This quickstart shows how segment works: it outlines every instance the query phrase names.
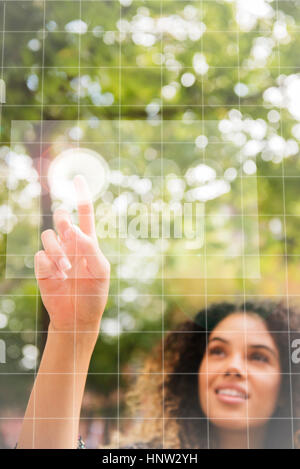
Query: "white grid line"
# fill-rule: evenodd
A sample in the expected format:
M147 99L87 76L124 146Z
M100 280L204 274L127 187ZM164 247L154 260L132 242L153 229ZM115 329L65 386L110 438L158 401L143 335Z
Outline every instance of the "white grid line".
M288 350L289 358L291 355L290 332L290 316L289 293L289 276L287 258L287 254L288 250L287 245L287 228L285 214L286 199L285 194L285 163L283 158L281 163L282 173L282 181L283 213L284 241L285 261L284 259L285 267L285 277L286 299L288 327ZM289 368L290 374L289 378L290 404L291 418L292 440L291 445L294 450L294 446L295 448L294 433L293 408L293 393L291 367L291 360L289 360ZM279 75L281 75L281 69L280 44L277 40L277 47L279 70ZM280 135L283 136L282 108L280 106ZM279 1L275 0L276 10L276 15L278 21L279 19Z
M161 164L160 168L161 170L161 178L164 173L164 149L163 145L164 135L164 102L161 98L160 112L161 118L160 124L161 128L160 144ZM161 307L161 321L162 343L162 365L163 373L165 373L165 314L164 303L162 300ZM163 413L162 430L162 447L165 448L165 381L163 378L162 387L162 409ZM162 250L161 255L161 266L162 270L161 281L161 287L162 297L164 297L165 288L164 281L164 256ZM161 59L160 68L160 86L162 90L164 82L164 69L163 64ZM160 48L161 58L164 53L164 36L165 35L161 34ZM161 18L163 15L163 0L160 0L160 12ZM165 193L165 188L163 186L163 197ZM161 236L161 242L164 240Z
M40 118L40 156L42 153L43 131L43 117L44 89L44 70L42 70L42 78L41 95ZM34 386L33 391L33 425L32 429L33 433L32 438L32 448L35 448L35 444L36 430L35 426L36 410L36 391ZM43 18L42 55L42 60L44 65L45 53L45 38L46 6L46 0L43 0ZM38 328L38 317L40 297L39 296L39 292L37 292L36 299L35 323L36 331ZM38 364L36 361L35 368L35 381L37 376L38 368ZM35 337L35 346L37 349L38 343L38 337L36 332ZM38 246L40 243L40 234L38 229L37 232L38 240L37 238ZM39 199L39 211L41 211L41 199Z
M117 351L118 355L118 380L117 401L118 405L117 410L118 414L117 427L117 445L120 449L120 296L118 296L117 303L118 327L118 347ZM118 112L119 122L122 118L122 96L121 92L122 88L122 43L120 40L119 45L119 59L118 57L119 65L119 96L120 96ZM119 142L118 147L118 156L119 172L121 168L121 129L119 125L118 134L118 138ZM119 238L118 247L118 260L120 266L121 258L121 238ZM120 2L119 11L119 17L122 21L122 6ZM120 279L118 275L117 287L117 291L120 292ZM119 197L121 191L120 186L118 190Z
M244 213L244 196L243 175L243 171L241 174L241 201L242 223L242 230L243 236L242 242L243 246L242 251L243 252L242 259L243 267L242 265L243 273L243 300L245 306L246 294L246 290L245 277L246 273L245 266L246 268L245 259L245 236ZM246 400L246 419L247 425L246 429L247 433L247 448L250 449L250 440L249 417L249 402L250 401ZM247 315L246 308L244 305L243 317L244 315L244 353L247 354L247 336L246 319ZM240 43L239 30L236 34L238 57L238 66L237 70L238 78L238 82L240 82ZM248 381L248 364L246 360L246 385L247 393L249 388ZM242 97L238 96L238 101L239 103L238 108L241 113L241 98Z
M207 258L206 235L206 230L204 230L204 241L203 239L204 247L204 282L205 314L206 338L206 348L208 345L208 319L207 315L208 307L208 298L207 293L208 289L207 280ZM210 449L210 430L209 419L207 419L207 448ZM209 412L209 395L208 388L209 390L208 379L208 374L207 372L206 381L206 390L207 394L206 405ZM203 103L204 101L204 76L202 73L201 78L201 97ZM204 129L205 115L205 109L206 108L202 107L202 134L205 135ZM203 34L200 39L201 48L201 52L203 55L203 49L204 41ZM200 0L201 9L200 10L201 20L203 13L203 0ZM206 366L208 371L208 355L206 352ZM204 162L205 160L206 153L205 150L207 149L204 149Z
M281 216L284 218L285 236L284 235L285 243L285 248L286 270L285 272L286 276L286 299L289 306L288 282L287 258L290 256L296 256L294 255L288 255L287 252L288 248L287 247L287 239L286 218L290 215L286 214L286 209L285 204L286 206L285 193L285 178L289 177L293 178L294 177L300 177L298 176L286 176L285 173L284 162L282 162L282 171L283 193L283 203L284 201L283 207L284 213L280 215L270 214L267 215L273 217L277 216ZM184 296L197 296L205 298L206 309L207 311L207 298L211 296L217 296L215 295L211 295L207 293L207 279L205 276L205 287L203 295L181 295ZM163 117L163 108L174 107L184 107L189 108L193 106L189 105L180 105L182 106L174 105L166 105L162 102L161 112ZM164 298L168 296L181 296L179 295L171 295L165 294L164 289L164 278L162 275L162 280L161 284L162 288L162 295L154 295L156 296ZM120 373L120 333L118 336L118 380ZM244 290L242 295L228 295L231 297L236 296L240 296L246 299L246 293L245 276L243 276L243 280ZM118 388L118 423L120 419L128 420L128 417L120 417L119 412L120 404L119 397L120 399L119 390L119 385ZM160 332L154 331L156 333L165 333L164 324L164 311L162 308L162 329ZM123 107L130 107L127 105L121 105L121 99L120 97L120 102L117 106L119 111L119 116L121 116ZM80 97L78 100L78 121L79 119L79 115L81 107L94 107L89 105L80 105ZM119 67L115 67L119 69L120 83L122 76L122 70L128 68L135 68L133 67L122 67L122 65ZM194 105L202 108L202 116L204 115L204 111L205 107L213 107L210 105ZM119 320L120 308L120 302L118 299L118 328L120 324ZM278 257L282 258L282 255L278 254L279 255L263 255L263 257ZM239 97L239 110L243 107L251 107L248 105L243 105L240 103L241 99ZM161 85L163 82L163 65L160 66L161 72ZM41 115L42 117L43 110L46 106L42 105L35 106L41 109ZM3 52L2 55L2 75L3 73L3 69L10 68L14 67L3 67ZM44 0L44 31L45 29L45 5L46 1ZM135 333L146 333L150 331L132 331ZM75 373L75 352L74 354L74 376L79 373ZM120 292L120 280L118 277L118 292ZM163 136L163 120L161 123L161 132ZM119 299L121 295L119 293L116 295L109 295L111 296L115 296ZM278 42L278 54L280 59L279 40ZM121 63L121 49L122 47L120 43L120 57L119 59ZM157 2L160 1L161 9L162 12L162 0L156 0ZM21 295L24 296L33 296L38 298L38 295ZM282 295L268 295L271 296L277 297L282 297ZM245 258L249 255L243 255L243 262L245 262ZM276 0L277 8L277 16L278 14L278 0ZM19 107L14 105L7 105L7 107ZM204 2L205 4L205 0L201 0L201 5L202 7ZM42 72L47 69L47 67L42 67ZM265 297L265 295L250 295L253 296L261 296ZM205 266L207 261L206 256L206 252L205 255ZM76 350L76 344L75 346L76 339L74 340L74 346ZM3 35L4 37L5 27L3 27ZM121 258L120 249L119 250L119 259ZM7 331L10 333L17 333L14 331ZM131 333L131 331L124 331L124 333ZM1 0L5 7L6 2ZM138 105L134 105L131 107L140 107ZM293 410L292 401L291 403L291 410ZM80 3L80 9L82 0L78 0ZM236 34L239 35L239 31L235 31ZM242 220L244 220L244 214L242 214ZM36 327L35 333L39 332ZM121 6L120 8L120 19L121 17ZM163 44L163 37L161 40L161 44ZM120 148L120 137L119 139L119 150ZM36 311L36 322L37 320L37 309ZM274 69L280 68L280 64L279 67L274 67ZM227 295L221 295L220 295L221 298ZM76 337L76 331L72 331L75 332L74 338ZM258 105L253 105L253 107L258 107ZM2 47L4 50L4 41ZM79 52L79 61L80 59L80 50ZM238 65L238 74L240 71ZM162 139L159 143L162 145ZM290 391L292 385L290 382ZM85 0L88 1L96 1L94 0ZM183 0L174 0L177 1L185 1ZM235 69L235 67L226 67L231 68ZM257 176L260 177L268 177L266 176ZM93 68L91 67L83 67L86 68ZM226 106L231 107L231 104ZM10 295L2 295L5 296L12 296ZM291 295L294 296L300 296L300 295ZM0 116L0 123L1 121L1 114ZM119 159L120 157L120 150L119 152ZM290 335L290 328L288 332ZM163 433L164 431L164 424L163 426ZM53 0L47 0L48 2ZM43 47L43 53L44 51L44 45ZM107 68L113 68L112 66ZM202 89L202 95L203 93L203 87ZM20 107L24 107L22 104ZM67 104L62 106L68 106ZM143 296L142 294L137 296ZM278 332L284 332L283 330ZM291 377L291 371L289 374ZM138 420L135 417L134 420ZM164 433L163 435L163 441L164 439ZM249 439L248 441L248 447L249 445ZM226 68L224 67L218 67L221 68ZM145 107L144 105L140 105L141 106ZM234 102L234 107L236 104ZM27 372L23 374L28 374ZM94 372L90 374L95 374ZM38 420L40 418L35 418ZM21 1L25 1L27 0L23 0ZM227 33L230 31L226 31ZM217 107L218 105L214 105ZM209 0L214 1L216 0ZM202 36L201 41L202 43ZM80 65L79 70L80 72ZM120 246L120 239L119 244ZM164 405L164 398L163 403ZM74 419L74 412L73 417ZM248 421L248 414L247 419ZM119 429L119 422L118 427ZM34 434L33 439L34 441ZM162 164L163 167L163 161ZM243 207L243 201L242 204ZM76 324L75 327L76 330ZM244 333L247 334L247 332ZM164 338L163 341L164 344ZM29 0L28 1L33 1Z

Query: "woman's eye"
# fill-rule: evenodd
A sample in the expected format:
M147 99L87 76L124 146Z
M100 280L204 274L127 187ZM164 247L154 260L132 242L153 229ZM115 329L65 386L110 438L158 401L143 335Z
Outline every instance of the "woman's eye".
M224 350L222 348L216 347L218 348L213 348L209 350L209 355L223 356L224 354Z
M269 361L268 357L260 353L253 353L252 355L251 353L250 359L256 361L267 363L269 362Z

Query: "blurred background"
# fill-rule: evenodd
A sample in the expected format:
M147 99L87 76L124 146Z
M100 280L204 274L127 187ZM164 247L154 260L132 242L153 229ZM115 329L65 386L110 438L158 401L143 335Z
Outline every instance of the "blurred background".
M116 428L127 431L133 422L126 411L124 394L142 368L145 357L164 334L209 303L224 300L240 302L245 299L282 298L289 304L299 304L300 206L299 192L300 90L300 1L244 0L174 0L22 0L0 0L0 75L3 101L0 105L0 339L5 346L5 363L0 363L0 448L14 447L45 341L48 318L39 298L36 282L32 274L33 253L38 249L39 232L51 226L51 211L62 203L76 215L74 208L67 199L67 191L59 191L81 168L66 165L64 178L53 188L48 176L52 164L65 149L79 146L95 151L107 164L105 187L95 198L96 213L99 218L103 203L122 211L134 203L179 207L185 202L205 204L205 241L197 247L172 239L106 239L99 242L112 264L112 280L109 300L89 373L82 414L81 432L90 449L108 443ZM90 183L98 184L97 174L92 174ZM203 271L203 260L209 270Z

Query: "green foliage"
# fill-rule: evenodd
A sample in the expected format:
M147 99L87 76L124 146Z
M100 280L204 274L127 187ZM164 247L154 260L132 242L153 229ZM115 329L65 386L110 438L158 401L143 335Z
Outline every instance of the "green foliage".
M75 1L6 1L6 33L0 36L0 50L4 50L3 77L7 85L7 105L2 106L0 159L1 163L0 209L12 198L16 217L19 197L27 182L21 177L14 183L8 181L7 155L10 144L10 133L13 120L101 120L138 120L161 119L181 122L230 120L231 110L240 111L240 121L261 119L266 125L265 148L249 158L256 161L261 264L262 279L245 281L248 295L286 295L285 264L287 254L290 272L294 273L300 246L298 241L300 204L298 199L299 151L284 157L268 146L272 136L282 137L284 149L291 139L296 147L300 134L295 128L299 119L285 101L281 107L269 101L265 92L272 87L283 92L287 76L298 77L299 23L299 2L289 1L267 3L273 14L256 18L248 28L237 21L235 2L217 1L204 2L133 1L127 8L116 1L82 1L81 17L88 29L83 35L67 31L65 26L80 18L80 3ZM245 287L242 278L209 279L205 282L196 276L200 261L194 256L178 257L179 245L171 242L169 246L167 268L171 278L162 281L159 274L148 282L118 277L118 262L114 262L111 295L105 316L104 325L95 352L88 381L89 387L107 395L115 391L118 383L115 373L125 370L130 373L138 369L154 344L161 339L161 332L189 317L208 300L218 300L224 295L240 295ZM7 340L8 360L4 370L25 374L11 376L1 384L1 406L18 404L21 409L28 397L33 369L24 363L24 346L43 342L45 323L37 296L36 284L33 279L5 279L6 229L0 224L1 315L8 318L0 334ZM205 154L190 140L189 125L178 125L174 134L170 129L169 143L151 142L151 137L143 134L146 142L140 142L140 131L127 129L132 142L120 148L123 159L133 165L138 175L142 174L151 159L144 158L150 148L158 162L161 156L175 164L165 174L173 174L175 165L181 178L195 161L216 161L225 167L244 162L238 160L238 144L220 141L207 147ZM227 224L221 227L211 223L207 229L207 243L211 252L216 252L224 243L232 244ZM232 213L238 213L238 199L234 196L240 188L218 200L212 200L207 213L221 213L224 207ZM36 227L31 222L29 207L26 231L18 232L18 247L31 249ZM104 143L100 150L110 159L118 158L120 147ZM103 249L118 253L119 244L103 241ZM244 202L251 214L252 192L244 191ZM183 86L185 73L192 73L195 80L191 86ZM275 37L275 26L286 25L287 34ZM241 226L241 218L237 218L229 227L238 233ZM121 335L110 333L119 320L123 326ZM114 199L123 189L116 185L110 189ZM209 67L205 72L196 62L204 58ZM152 164L150 177L156 176L161 167ZM296 295L298 286L291 282L288 293ZM241 130L247 142L258 139ZM231 264L219 266L221 278ZM237 93L237 83L243 83L245 93ZM171 200L164 185L163 190L166 203ZM212 269L218 269L218 260L211 259ZM0 2L0 24L5 4ZM121 377L121 386L127 381Z

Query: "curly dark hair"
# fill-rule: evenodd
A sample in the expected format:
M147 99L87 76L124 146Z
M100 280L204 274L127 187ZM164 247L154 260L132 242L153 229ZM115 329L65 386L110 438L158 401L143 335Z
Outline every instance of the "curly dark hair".
M207 338L220 321L232 313L243 312L256 314L263 319L279 350L282 376L280 403L272 416L272 425L268 425L264 448L286 448L299 447L300 387L300 375L296 373L290 355L290 348L294 338L300 330L300 315L293 309L284 305L283 301L277 303L266 301L262 302L247 302L243 304L218 303L200 311L193 321L186 321L175 330L167 334L163 343L158 345L145 364L143 371L129 395L129 402L134 409L138 410L141 420L135 431L130 436L148 447L162 447L162 438L166 448L205 448L217 446L216 442L211 438L210 423L204 414L199 404L198 381L198 370L206 350ZM161 373L161 359L163 353L164 373ZM164 419L161 414L162 405L164 409Z

